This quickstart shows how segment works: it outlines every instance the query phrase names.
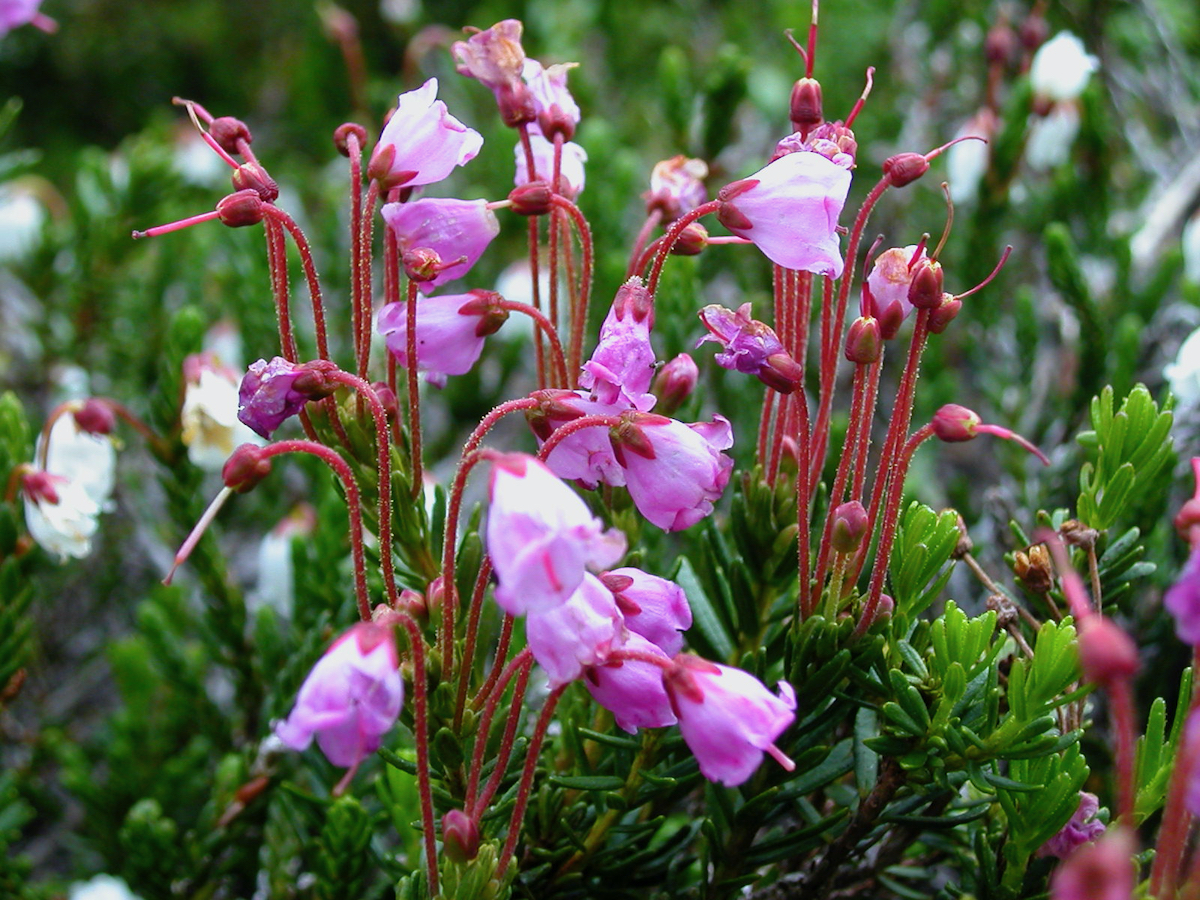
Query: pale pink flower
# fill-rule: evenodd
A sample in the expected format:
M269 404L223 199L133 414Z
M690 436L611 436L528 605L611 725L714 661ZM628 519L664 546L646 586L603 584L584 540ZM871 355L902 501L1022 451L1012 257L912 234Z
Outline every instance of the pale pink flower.
M682 650L683 638L681 633L692 626L692 613L686 596L682 588L674 582L632 567L623 567L604 573L600 578L613 594L628 629L650 641L670 657Z
M495 332L507 318L507 311L495 305L496 295L492 292L477 290L469 293L428 297L417 294L416 325L417 368L426 372L426 381L439 387L444 386L448 375L462 375L470 370L481 355L485 337ZM385 336L388 348L401 367L409 367L407 332L408 315L407 301L386 304L380 309L377 319L377 330Z
M577 481L587 489L595 489L601 482L616 487L625 486L624 470L617 461L607 427L597 426L579 429L561 440L545 460L553 473L562 479ZM585 415L617 416L629 409L627 404L597 402L588 391L547 390L534 394L542 400L538 408L527 412L527 417L540 448L559 426Z
M886 340L894 337L901 324L912 312L914 308L907 296L919 261L926 258L925 250L914 244L901 248L889 248L877 256L867 277L865 284L870 303L868 314L879 320L882 334Z
M622 617L612 593L592 574L585 572L579 587L562 603L544 610L529 610L526 622L527 643L536 661L546 670L551 688L558 687L580 678L586 667L603 664L610 651L621 646L626 638Z
M530 179L526 157L522 143L518 142L514 148L515 168L514 186L520 187L533 181L541 181L552 185L554 170L554 144L545 138L536 126L531 125L528 129L535 170L534 177ZM560 166L560 194L574 201L585 187L585 165L588 153L579 145L568 141L563 144Z
M381 210L383 217L395 234L406 268L424 293L445 283L465 275L500 231L499 222L485 200L468 201L455 199L426 198L406 203L387 203ZM412 262L413 254L423 257L420 262Z
M663 224L671 222L705 202L707 194L703 181L708 175L708 165L702 160L679 155L656 163L650 176L650 191L644 195L648 212L660 210Z
M568 72L578 63L557 64L546 67L536 60L527 57L523 63L522 76L529 90L537 115L539 129L543 135L553 136L556 131L561 131L564 137L569 140L581 118L580 109L567 87Z
M664 686L661 666L640 660L626 659L587 668L584 683L596 702L612 712L617 725L631 734L636 733L639 727L664 727L678 722ZM622 649L656 656L666 663L671 658L656 645L641 635L630 630Z
M640 279L635 277L620 288L601 327L598 344L579 376L580 386L591 391L594 400L602 404L616 404L641 411L649 410L657 399L648 392L655 372L656 357L649 338L653 307L652 300Z
M372 154L367 175L379 181L382 187L417 186L437 182L448 176L455 167L463 165L478 154L483 142L482 136L449 114L444 102L436 99L438 83L436 78L430 78L421 88L399 95L396 109L388 121Z
M533 99L521 77L526 56L521 43L523 25L518 19L506 19L483 31L476 31L465 41L455 42L451 48L459 74L474 78L492 90L505 123L511 127L533 120L536 116Z

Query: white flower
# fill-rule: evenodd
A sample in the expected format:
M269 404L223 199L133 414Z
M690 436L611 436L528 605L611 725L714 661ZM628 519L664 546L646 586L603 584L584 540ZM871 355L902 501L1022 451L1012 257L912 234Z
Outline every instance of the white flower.
M58 557L61 563L70 558L84 558L91 552L91 540L97 530L100 508L82 485L65 477L39 472L31 472L26 478L26 489L24 493L26 523L31 536L42 548Z
M1039 172L1050 171L1068 160L1071 147L1078 133L1080 125L1079 109L1072 103L1055 104L1046 117L1031 117L1025 151L1025 159L1032 170Z
M248 599L252 611L262 606L269 606L282 618L290 618L294 604L294 572L292 551L294 538L310 535L315 527L315 511L309 504L301 504L271 530L261 541L258 551L258 579L256 589Z
M217 361L211 353L189 356L184 364L186 385L181 413L182 441L187 446L189 459L193 464L207 471L219 472L234 449L242 443L264 444L263 440L237 419L239 379L237 373Z
M1181 238L1185 277L1193 283L1200 283L1200 215L1195 215L1184 226Z
M956 204L972 202L978 193L979 185L987 171L990 157L989 142L995 130L994 114L984 108L961 127L956 137L977 136L984 140L961 140L946 151L947 178L951 199Z
M109 875L98 875L86 882L77 882L71 885L68 896L68 900L139 900L138 896L132 893L124 881Z
M1200 403L1200 327L1185 339L1178 352L1175 362L1164 367L1164 375L1168 382L1171 392L1182 405L1191 406Z
M111 499L115 478L116 450L111 436L91 433L80 430L73 412L66 412L58 417L51 429L44 470L52 475L64 477L82 488L100 510L109 511L113 506ZM39 436L36 458L40 459L42 441Z
M7 262L25 257L38 244L47 216L46 209L35 193L30 189L13 182L0 189L0 259Z
M1042 45L1036 52L1031 63L1030 78L1034 93L1038 96L1056 102L1074 100L1082 93L1092 72L1098 69L1098 59L1087 53L1080 39L1068 32L1063 31Z

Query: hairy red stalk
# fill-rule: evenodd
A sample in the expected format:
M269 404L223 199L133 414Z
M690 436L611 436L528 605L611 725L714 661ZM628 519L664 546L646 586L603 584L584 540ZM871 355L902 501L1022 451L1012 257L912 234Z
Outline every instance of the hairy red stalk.
M650 212L639 230L634 242L626 272L626 280L641 272L644 268L644 263L639 266L645 248L650 235L662 220L662 211L656 208Z
M495 760L493 771L477 801L474 808L477 815L481 815L495 795L511 761L517 728L522 719L521 712L532 665L531 655L518 671L504 732ZM492 695L500 700L504 692L501 688ZM486 734L481 731L480 736L486 744ZM522 656L530 651L522 651Z
M651 295L655 294L662 270L667 257L688 225L706 215L717 211L721 205L721 200L712 200L700 205L674 221L662 239L657 243L657 255L647 283L647 289Z
M582 346L589 306L594 264L594 249L592 236L589 224L579 208L571 201L555 193L552 199L555 209L562 210L569 216L575 227L580 243L582 256L579 280L579 298L572 316L568 363L569 375L577 372L582 363Z
M531 305L516 301L502 300L498 304L502 309L523 314L531 318L550 343L552 368L551 387L567 387L568 375L562 346L556 329L551 319Z
M471 704L473 710L478 710L483 703L489 698L502 670L500 663L506 658L510 647L515 620L513 616L505 614L502 620L501 629L493 659L493 664L488 676L484 683L473 698Z
M531 651L525 649L504 666L500 666L500 658L495 661L493 672L497 676L494 682L494 688L489 694L475 731L476 739L473 750L472 759L464 803L464 809L473 814L477 806L481 809L484 804L477 804L478 787L484 764L484 757L495 713L510 681L522 669L527 676L533 661ZM524 694L524 685L519 685L515 694L520 699ZM496 771L502 771L497 760ZM509 719L520 719L517 715Z
M538 456L540 460L545 461L553 450L567 437L585 428L602 426L611 428L618 426L621 422L621 417L612 415L585 415L557 427L543 444L539 451Z
M419 391L418 387L416 318L417 308L417 287L415 282L409 281L407 293L407 330L406 337L408 405L409 419L409 438L411 458L412 497L419 498L423 489L422 456Z
M492 570L490 559L485 556L480 566L470 602L466 632L463 645L462 662L459 673L459 682L456 698L453 731L458 732L461 727L470 678L485 594L489 583Z
M1135 720L1131 680L1127 678L1117 678L1107 686L1116 740L1116 763L1118 782L1119 821L1132 828L1135 824Z
M379 197L379 186L373 179L369 184L364 205L362 210L359 237L360 268L354 315L358 324L356 354L359 377L366 379L368 372L373 322L372 276L371 269L374 216ZM399 301L398 250L395 243L395 237L390 228L385 228L385 299L389 301ZM389 266L391 270L392 293L387 293L387 281Z
M399 614L399 618L408 633L413 654L414 735L416 745L418 785L421 801L422 828L431 897L438 894L438 874L436 845L435 814L431 784L431 776L429 758L429 730L424 640L419 627L409 615Z

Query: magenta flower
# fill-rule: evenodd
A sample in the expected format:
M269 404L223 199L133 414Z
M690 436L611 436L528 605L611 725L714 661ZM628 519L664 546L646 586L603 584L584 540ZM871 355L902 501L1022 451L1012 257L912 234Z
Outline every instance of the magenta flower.
M1200 544L1196 544L1193 548L1185 565L1177 580L1164 594L1164 605L1174 618L1176 625L1176 632L1180 640L1193 646L1200 645Z
M849 169L854 168L857 146L853 131L840 122L823 122L805 135L797 132L782 139L778 142L772 161L788 154L809 151L822 155L841 168Z
M692 623L692 613L684 590L676 583L632 567L624 567L602 574L601 579L613 594L628 629L650 641L669 656L674 656L682 649L683 639L680 632L689 629Z
M654 405L656 398L648 392L655 372L656 357L649 339L653 311L652 299L639 278L634 277L620 288L601 328L598 344L589 361L584 364L579 379L580 386L591 391L594 400L602 404L618 404L623 407L646 411Z
M1053 856L1064 860L1080 846L1094 841L1106 831L1106 825L1095 817L1099 809L1099 803L1096 795L1085 791L1081 792L1079 806L1066 824L1037 851L1038 857Z
M562 479L577 481L588 489L594 489L601 483L619 487L625 485L624 470L617 461L607 427L600 426L581 428L559 442L546 459L546 463L553 473ZM585 391L547 390L533 394L542 400L537 409L528 411L526 415L540 447L559 426L585 415L618 415L629 409L627 405L599 403Z
M817 152L795 152L780 157L749 178L727 185L717 195L722 204L717 213L718 219L735 234L750 240L773 262L786 268L807 271L833 278L840 277L843 267L836 227L850 185L851 173Z
M485 337L495 332L507 318L508 312L496 304L497 295L492 292L477 290L464 294L446 295L431 297L417 296L416 324L417 368L426 372L426 380L437 387L444 387L448 375L463 375L471 369L481 354ZM408 310L406 301L386 304L380 309L377 319L377 329L385 336L388 348L400 366L408 368L407 337Z
M42 0L0 0L0 38L10 31L25 24L31 24L43 31L50 33L56 30L57 24L54 20L42 14L39 10Z
M393 636L388 628L362 621L342 635L316 664L300 688L296 704L286 720L275 725L275 733L288 747L299 751L307 748L315 735L319 747L334 766L354 767L380 746L382 737L394 726L402 707L404 691Z
M901 248L890 248L877 256L865 282L865 290L870 303L867 313L880 321L881 331L886 340L894 337L904 319L910 315L914 308L908 297L917 261L926 258L924 248L918 249L917 244Z
M707 194L703 181L708 175L708 165L702 160L679 155L659 162L653 168L650 179L650 191L643 196L647 203L647 211L660 210L663 223L670 223L705 202Z
M261 436L267 438L289 418L299 413L309 401L329 396L337 386L326 378L327 371L337 367L329 361L316 361L304 364L296 364L276 356L270 362L260 359L250 366L241 382L238 393L238 420Z
M1193 709L1186 721L1180 752L1176 764L1188 765L1183 801L1186 809L1194 816L1200 816L1200 764L1197 764L1197 758L1200 754L1200 713Z
M465 276L500 230L499 222L485 200L468 201L454 199L428 198L405 203L388 203L382 207L382 215L395 234L408 273L418 284L421 291L428 292L447 282Z
M697 343L697 347L708 341L719 343L724 349L713 358L723 368L755 375L765 384L782 393L790 394L801 385L803 374L801 368L784 348L776 333L769 326L751 317L751 304L745 303L735 312L718 305L708 305L700 311L699 316L710 333L702 337Z
M625 470L626 485L636 507L650 522L668 531L684 530L713 512L713 504L721 495L729 479L733 463L731 458L720 452L734 444L728 420L718 415L709 423L686 424L666 417L645 413L626 414L626 422L612 431L617 460Z
M530 610L526 622L527 643L536 661L546 670L551 688L559 687L581 677L586 667L603 664L610 651L622 645L626 638L622 617L612 593L593 575L584 572L580 586L562 603L545 610Z
M578 63L555 64L545 68L537 60L525 58L521 75L529 90L537 115L539 129L543 135L552 139L556 131L560 131L567 140L571 138L581 118L580 109L567 87L568 72Z
M584 683L596 702L612 712L617 725L631 734L637 733L639 727L663 727L674 724L678 721L672 709L669 697L663 684L662 669L655 664L638 660L626 659L591 667L586 670ZM631 631L627 636L622 649L660 657L665 664L671 658L658 647L641 635Z
M493 92L505 124L512 127L537 118L533 99L521 77L526 56L521 43L523 25L518 19L506 19L483 31L476 31L465 41L455 42L451 48L458 73L478 80Z
M498 579L495 595L497 602L512 615L547 611L565 602L582 583L587 568L602 569L615 563L625 552L625 536L615 529L605 531L600 520L592 516L583 500L541 462L525 454L508 454L494 463L489 489L490 503L486 532L487 549Z
M554 144L545 138L537 127L530 125L528 130L535 168L534 178L530 178L526 156L522 144L518 143L514 148L515 168L514 186L520 187L534 180L552 184L554 169ZM588 158L585 149L573 142L563 143L560 165L560 194L574 201L585 187L585 164Z
M704 778L734 787L747 780L761 763L763 753L767 752L790 772L795 765L773 742L794 721L795 692L787 682L779 682L779 696L774 695L757 679L744 671L711 663L685 653L675 658L673 668L664 674L663 680L685 741L696 757Z
M437 78L430 78L421 88L399 95L396 109L385 126L368 164L368 176L378 180L382 188L431 184L447 177L454 168L465 164L477 155L483 143L482 136L449 114L444 102L435 99L438 88Z
M1133 859L1134 854L1138 852L1137 842L1131 831L1124 826L1108 830L1097 842L1081 846L1055 870L1050 885L1050 900L1132 900L1137 882L1137 872Z

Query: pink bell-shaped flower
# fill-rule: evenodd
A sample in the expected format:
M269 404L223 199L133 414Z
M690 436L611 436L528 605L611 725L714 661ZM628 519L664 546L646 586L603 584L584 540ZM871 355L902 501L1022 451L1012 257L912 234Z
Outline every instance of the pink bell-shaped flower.
M625 470L626 485L636 507L650 522L667 531L678 531L692 526L711 513L729 480L733 463L731 458L721 452L734 444L729 420L717 414L710 423L685 424L669 418L648 413L632 413L625 416L626 421L611 431L618 461Z
M551 688L559 687L581 677L586 667L602 664L610 651L622 645L627 636L617 604L612 594L598 578L585 572L579 587L562 603L543 611L530 610L526 622L527 643L536 661L546 670Z
M615 563L625 552L625 535L614 529L605 531L600 520L592 516L583 500L536 458L522 454L508 454L495 462L489 489L490 505L486 530L487 549L499 582L494 594L498 603L512 615L545 612L567 601L584 579L585 569L601 570Z
M741 670L711 663L685 653L675 658L673 668L663 674L663 680L684 739L698 760L701 772L709 780L735 787L747 780L761 763L763 753L767 752L790 772L795 765L773 742L794 720L795 692L787 682L780 681L778 696L774 695L756 678Z
M611 711L618 726L634 735L640 727L664 727L678 722L664 686L661 667L652 663L634 659L623 659L588 668L585 673L584 684L597 703ZM665 664L671 659L659 647L641 635L630 631L622 649L659 657Z
M408 275L416 280L421 291L428 292L445 283L465 275L500 231L499 222L485 200L466 201L454 199L428 198L405 203L387 203L381 210L383 217L395 234Z
M567 87L568 72L578 63L557 64L546 67L536 60L526 57L522 70L522 77L528 87L537 115L539 131L551 141L556 131L569 141L581 118L580 109Z
M598 344L589 361L584 364L579 379L580 386L591 391L593 399L602 404L617 404L647 412L657 400L649 391L655 371L656 356L649 340L653 306L651 298L640 278L634 277L620 288L601 328Z
M448 375L463 375L472 368L482 352L485 337L495 332L507 318L508 312L496 304L497 295L493 292L476 290L468 293L430 297L417 295L416 326L418 369L426 372L426 381L439 387L444 386ZM384 304L377 316L378 331L385 336L388 348L401 367L409 367L407 336L408 311L406 301Z
M385 126L368 164L368 175L386 189L403 186L410 187L434 183L447 177L455 167L463 165L477 155L483 144L482 136L449 114L444 102L436 99L438 83L436 78L430 78L421 88L399 95L396 109Z
M866 279L865 286L871 304L866 313L879 319L882 335L886 340L894 337L901 324L912 312L914 308L908 298L917 262L926 257L924 249L912 244L903 248L890 248L877 256Z
M250 366L240 385L238 395L238 420L266 439L289 418L299 413L308 402L329 396L336 390L337 384L327 378L328 373L337 368L335 364L324 359L302 364L293 363L276 356L270 362L260 359Z
M552 184L554 169L554 144L545 138L537 127L531 125L528 129L530 143L534 158L535 173L533 179L529 176L527 159L522 144L518 143L514 150L515 168L514 186L520 187L534 180ZM585 149L573 142L566 142L563 146L560 164L560 193L565 197L574 201L585 187L585 164L588 158Z
M505 124L512 127L535 120L537 113L530 92L521 77L526 57L521 42L523 26L518 19L506 19L483 31L475 30L466 41L455 42L451 48L459 74L476 79L493 92Z
M600 578L613 594L628 629L650 641L670 657L682 650L683 638L681 633L692 626L692 613L684 590L676 583L632 567L624 567L604 573Z
M562 439L547 457L546 464L558 478L576 481L588 489L594 489L601 483L619 487L625 485L624 470L617 461L608 430L604 425L579 429ZM526 415L540 447L559 426L586 415L620 415L630 407L621 403L598 403L587 391L545 390L532 395L541 401L536 409L527 411Z
M301 687L294 707L286 720L275 725L275 734L293 750L306 750L314 737L322 751L335 766L355 767L380 746L382 737L394 726L402 707L404 691L394 640L390 630L374 623L361 622L342 635L316 664Z
M800 151L780 157L749 178L727 185L718 194L721 205L717 213L718 219L735 234L750 240L773 262L786 268L807 271L832 278L840 277L843 266L836 229L851 181L851 173L818 152Z

